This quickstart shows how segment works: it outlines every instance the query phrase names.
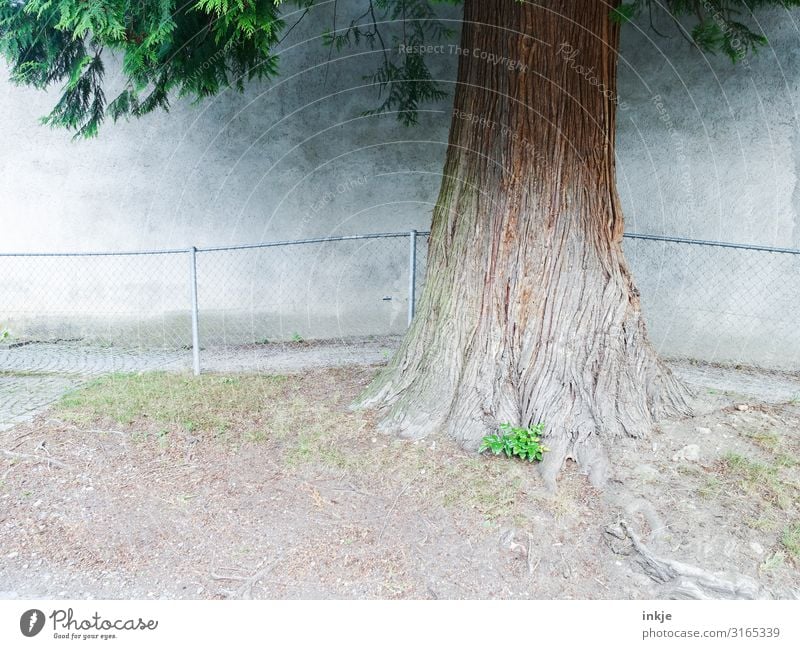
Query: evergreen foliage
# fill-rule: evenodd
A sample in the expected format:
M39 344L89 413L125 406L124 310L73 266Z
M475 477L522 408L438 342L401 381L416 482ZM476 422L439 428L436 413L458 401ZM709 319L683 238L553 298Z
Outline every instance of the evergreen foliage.
M277 50L283 37L321 0L36 0L0 0L0 52L9 63L13 81L41 88L59 86L60 97L44 123L73 130L77 136L94 136L107 115L114 119L138 117L159 108L168 109L172 98L186 96L198 100L232 88L242 90L249 80L273 77L278 71ZM332 49L362 45L383 53L381 66L367 77L377 88L380 104L369 113L393 111L403 124L415 124L420 104L445 97L445 91L433 77L421 46L442 42L454 36L451 26L437 17L437 5L458 5L461 0L362 0L363 12L342 24L338 3L333 3L333 23L322 39ZM765 36L756 30L753 12L766 6L797 7L800 0L637 0L620 4L612 12L612 19L623 22L642 21L654 29L653 14L667 13L677 30L701 51L724 54L735 63L767 44ZM120 58L125 86L108 99L104 67L109 55Z

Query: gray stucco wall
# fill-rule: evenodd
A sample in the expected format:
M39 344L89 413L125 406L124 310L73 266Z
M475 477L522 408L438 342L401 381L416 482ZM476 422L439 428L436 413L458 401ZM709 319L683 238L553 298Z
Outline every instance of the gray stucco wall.
M377 54L355 49L330 57L318 38L329 19L324 12L300 25L286 44L282 78L194 105L177 100L169 114L152 114L135 123L108 124L96 140L74 142L65 134L39 125L55 96L0 82L0 113L5 127L0 134L0 251L71 251L185 247L428 228L439 185L450 120L449 102L427 108L417 129L405 129L391 117L362 117L361 112L376 105L375 91L363 79L377 64ZM800 45L795 14L772 12L759 16L772 47L735 69L724 58L699 56L682 38L663 39L629 25L623 33L618 144L619 185L630 231L780 246L800 246L797 117ZM405 242L394 241L206 259L200 277L207 332L227 341L241 330L246 338L285 337L295 331L310 335L340 335L402 331L406 305ZM776 263L773 255L700 255L699 251L639 242L629 249L655 340L665 354L800 368L800 352L793 334L800 261ZM129 324L126 335L144 336L153 321L165 342L184 339L187 265L183 259L124 258L104 261L0 261L6 283L4 323L21 335L47 322L48 333L85 334L110 317ZM442 54L433 62L441 79L455 79L456 57ZM708 314L708 295L714 296L723 318ZM255 323L253 312L270 313L273 320ZM763 292L777 296L775 302L764 303Z
M620 95L629 108L620 111L618 140L619 186L626 215L627 231L783 247L800 247L798 220L798 106L800 77L797 14L777 11L759 15L760 25L771 42L769 47L735 67L722 57L703 57L679 37L667 40L628 27L623 35ZM625 247L639 284L654 341L665 354L717 361L749 363L787 369L800 369L800 345L796 333L800 303L800 257L762 253L629 241Z

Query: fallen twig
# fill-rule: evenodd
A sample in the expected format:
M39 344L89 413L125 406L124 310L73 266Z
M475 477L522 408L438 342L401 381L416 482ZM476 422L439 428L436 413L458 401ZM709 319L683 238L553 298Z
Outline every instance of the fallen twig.
M50 457L46 457L38 455L20 453L4 449L3 454L7 457L14 459L29 460L31 461L42 462L64 469L70 468L63 462Z
M215 573L211 573L211 578L216 580L227 581L238 581L243 583L237 594L240 599L252 599L252 587L273 570L278 564L281 559L276 559L263 567L263 562L257 571L253 574L249 576L233 575L220 575ZM241 569L235 568L230 568L226 570L237 571L241 571Z
M125 437L129 436L121 431L114 430L108 429L82 429L75 426L70 426L65 429L70 430L82 433L99 434L113 434Z
M394 500L384 519L384 522L380 533L378 539L380 541L387 527L389 518L393 512L397 505L400 498L411 485L413 481L409 481L401 490L397 495Z
M0 478L0 482L1 482L5 481L8 476L15 466L13 463L4 473Z
M367 497L375 497L375 495L371 493L360 490L350 483L345 486L336 486L330 487L331 490L338 491L348 491Z
M527 538L527 544L526 559L528 571L528 574L532 576L537 568L541 560L539 556L534 565L533 558L533 537L530 532L526 532Z
M18 436L12 440L16 444L11 448L14 449L21 447L25 442L27 437L29 437L38 431L29 431Z

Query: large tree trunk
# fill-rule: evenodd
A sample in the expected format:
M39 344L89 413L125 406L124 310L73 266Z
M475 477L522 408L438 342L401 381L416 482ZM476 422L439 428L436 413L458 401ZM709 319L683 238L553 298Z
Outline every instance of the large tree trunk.
M398 354L365 393L362 406L385 408L384 426L413 438L442 430L472 450L503 421L522 426L543 421L549 449L541 468L550 486L567 457L575 459L598 485L608 478L608 443L619 435L643 436L659 416L687 412L686 391L650 347L638 296L622 252L623 219L615 183L615 107L619 28L608 18L613 4L597 0L553 0L540 4L510 0L466 0L455 109L441 191L433 219L427 279L416 318Z

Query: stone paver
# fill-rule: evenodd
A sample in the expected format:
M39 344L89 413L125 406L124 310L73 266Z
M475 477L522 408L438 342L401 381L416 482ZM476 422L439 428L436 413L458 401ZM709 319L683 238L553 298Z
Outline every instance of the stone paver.
M32 417L34 414L74 388L79 386L84 379L79 377L57 376L28 376L0 375L0 430L5 430Z
M0 348L0 372L13 372L59 374L94 376L114 372L134 372L169 368L190 356L190 352L183 350L170 350L130 349L108 346L96 346L76 341L67 342L40 342Z
M4 430L31 418L42 409L90 378L113 372L133 372L184 367L189 351L169 351L125 349L111 347L89 346L77 342L45 343L38 342L16 346L7 345L0 349L0 430Z

